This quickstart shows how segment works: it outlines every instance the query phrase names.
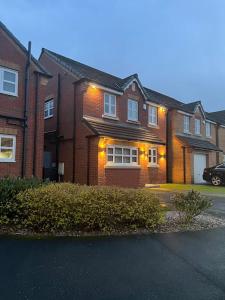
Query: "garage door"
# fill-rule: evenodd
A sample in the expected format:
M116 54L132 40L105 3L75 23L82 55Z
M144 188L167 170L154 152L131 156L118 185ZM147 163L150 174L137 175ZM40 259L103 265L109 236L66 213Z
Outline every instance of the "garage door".
M203 183L205 182L202 177L203 173L205 167L206 169L206 155L200 154L194 154L194 183Z

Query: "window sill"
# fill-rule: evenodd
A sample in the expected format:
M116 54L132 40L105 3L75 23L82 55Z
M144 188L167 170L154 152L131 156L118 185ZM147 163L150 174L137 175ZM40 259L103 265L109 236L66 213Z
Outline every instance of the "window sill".
M148 167L153 168L159 168L159 164L148 164Z
M192 133L190 132L186 132L184 131L183 133L188 135L192 135Z
M53 118L53 114L52 116L44 117L45 121L47 119Z
M105 118L115 120L119 120L119 118L118 117L104 114L103 113L102 118Z
M14 97L18 97L18 94L13 94L1 91L0 90L0 94L2 94L8 96Z
M206 136L207 139L212 139L212 136Z
M129 120L125 121L132 124L140 125L140 121Z
M152 128L159 129L159 125L155 124L148 123L148 127Z
M139 165L130 165L132 166L126 165L105 165L105 169L139 169L142 167Z
M195 136L198 137L202 137L202 134L196 134L195 132Z
M0 163L15 163L17 161L15 160L0 160Z

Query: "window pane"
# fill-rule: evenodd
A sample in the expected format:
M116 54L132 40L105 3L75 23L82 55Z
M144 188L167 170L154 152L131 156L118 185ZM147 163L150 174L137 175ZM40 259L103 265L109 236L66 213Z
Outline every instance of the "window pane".
M116 156L115 159L115 163L122 163L122 156Z
M15 93L15 84L6 82L3 82L3 90L11 93Z
M132 156L134 157L132 157L132 162L137 162L137 157Z
M113 156L108 155L108 161L113 162Z
M134 150L132 150L132 155L137 155L137 150L132 149Z
M124 158L123 156L123 163L130 163L130 157L129 156L125 156Z
M122 148L115 148L115 154L122 154Z
M108 148L108 154L113 154L113 148Z
M123 154L126 155L130 155L130 149L124 148L123 150Z
M2 137L1 140L1 146L4 147L13 147L13 139L11 138L6 138Z
M9 149L1 149L0 152L0 159L12 159L13 157L13 151Z
M13 73L8 71L4 71L4 79L3 80L9 81L15 83L16 79L16 77L15 73Z

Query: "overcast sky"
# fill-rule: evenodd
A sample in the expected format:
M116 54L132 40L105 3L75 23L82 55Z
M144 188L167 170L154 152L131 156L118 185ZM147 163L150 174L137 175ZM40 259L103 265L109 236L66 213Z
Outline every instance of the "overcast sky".
M0 0L0 19L25 46L31 39L34 56L38 57L42 47L49 49L89 65L121 77L126 77L131 74L138 73L143 85L171 96L185 102L201 100L206 110L211 111L225 109L225 0L219 0L68 0L41 1L29 0L18 0L10 1Z

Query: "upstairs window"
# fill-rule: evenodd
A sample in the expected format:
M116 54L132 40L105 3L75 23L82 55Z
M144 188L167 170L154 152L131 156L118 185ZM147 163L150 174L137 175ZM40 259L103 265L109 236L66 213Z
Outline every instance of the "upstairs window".
M148 115L148 120L149 124L153 125L157 125L158 123L158 108L154 106L149 105L151 106L149 106Z
M8 135L0 134L0 162L15 162L16 142L16 137L12 135Z
M8 95L17 96L18 94L18 72L13 70L1 67L0 68L0 93L6 94Z
M158 162L157 155L157 148L150 148L149 151L149 165L157 165L157 160Z
M128 120L132 121L136 121L137 123L138 119L138 102L136 100L128 99Z
M184 115L184 133L190 133L190 117L188 116Z
M45 103L44 110L44 118L47 119L53 117L54 104L54 100L53 99L49 99L51 100L47 100Z
M196 135L200 135L201 133L201 120L199 119L195 119L195 133Z
M123 165L127 166L138 165L138 149L134 147L128 147L113 145L111 145L107 147L107 165L119 165L117 166Z
M211 123L208 122L207 121L205 127L206 125L205 129L206 127L206 137L211 137Z
M104 94L104 115L109 116L116 117L116 96L111 94L105 93Z

